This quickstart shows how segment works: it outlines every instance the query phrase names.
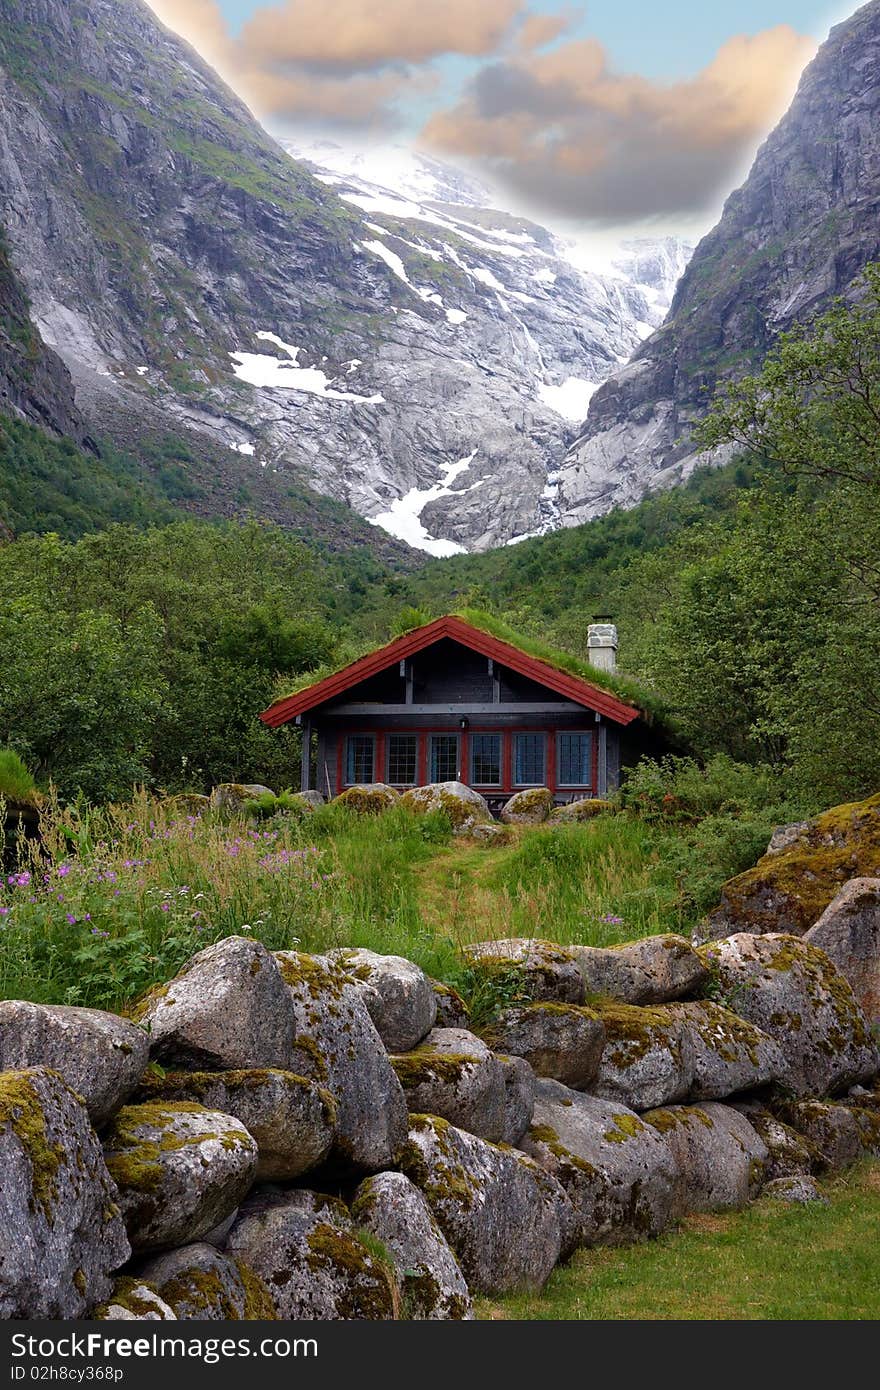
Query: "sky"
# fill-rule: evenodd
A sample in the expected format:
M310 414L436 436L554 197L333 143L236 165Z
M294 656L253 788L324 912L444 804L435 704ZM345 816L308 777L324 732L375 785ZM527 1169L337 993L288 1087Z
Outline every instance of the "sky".
M743 178L758 146L791 102L799 75L830 28L855 7L824 0L596 0L583 6L559 0L148 0L161 19L199 49L273 133L296 139L330 138L341 144L406 143L470 169L497 191L499 203L560 229L617 236L661 231L696 236L717 218L723 199Z

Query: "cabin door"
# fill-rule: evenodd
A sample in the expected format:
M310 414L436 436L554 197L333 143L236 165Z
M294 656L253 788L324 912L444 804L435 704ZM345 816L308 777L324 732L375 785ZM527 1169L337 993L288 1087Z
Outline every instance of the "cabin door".
M459 736L452 734L431 734L429 740L429 780L433 783L459 780L460 765L459 760Z

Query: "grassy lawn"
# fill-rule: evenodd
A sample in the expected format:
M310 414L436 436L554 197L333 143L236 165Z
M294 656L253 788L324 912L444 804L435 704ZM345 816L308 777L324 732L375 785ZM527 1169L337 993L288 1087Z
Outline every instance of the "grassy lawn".
M581 1250L567 1266L555 1270L542 1293L481 1302L477 1315L485 1319L561 1320L872 1320L880 1317L880 1163L870 1162L821 1184L830 1205L793 1206L765 1197L742 1212L695 1215L654 1242L618 1249Z

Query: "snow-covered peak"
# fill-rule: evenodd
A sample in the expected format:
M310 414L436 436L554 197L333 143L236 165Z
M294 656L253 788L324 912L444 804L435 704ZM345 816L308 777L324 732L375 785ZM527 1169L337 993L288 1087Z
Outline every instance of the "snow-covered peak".
M484 208L492 206L492 194L477 181L457 168L401 144L382 144L346 147L326 139L306 142L283 140L282 145L292 156L309 164L324 175L335 175L342 179L353 180L416 202L436 202L453 205Z

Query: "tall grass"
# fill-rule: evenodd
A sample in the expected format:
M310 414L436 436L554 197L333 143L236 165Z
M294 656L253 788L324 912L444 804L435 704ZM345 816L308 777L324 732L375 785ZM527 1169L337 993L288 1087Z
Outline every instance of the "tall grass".
M7 800L31 805L34 800L36 789L35 781L20 756L10 748L0 747L0 796Z

